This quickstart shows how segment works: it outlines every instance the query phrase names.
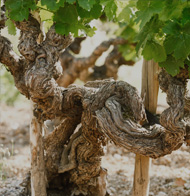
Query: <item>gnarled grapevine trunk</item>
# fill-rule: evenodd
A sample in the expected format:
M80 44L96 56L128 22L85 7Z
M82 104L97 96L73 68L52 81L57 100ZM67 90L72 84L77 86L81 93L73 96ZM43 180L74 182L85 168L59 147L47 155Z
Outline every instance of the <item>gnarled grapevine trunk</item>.
M47 174L47 179L49 186L47 192L51 192L55 189L62 195L100 195L104 196L106 192L105 177L107 172L101 166L101 157L104 153L103 148L106 144L106 140L109 139L132 152L155 158L168 154L180 147L186 135L187 126L183 119L184 115L185 100L184 98L186 90L185 83L176 78L173 78L163 70L159 74L160 85L162 89L167 95L167 100L170 107L161 114L160 125L149 126L149 124L142 126L140 122L145 121L146 115L143 102L136 89L127 83L120 81L108 80L89 82L84 86L71 85L67 88L59 87L56 81L61 74L60 66L58 63L59 55L72 41L70 36L63 36L56 34L54 27L50 28L44 41L39 45L36 41L41 31L39 23L31 15L28 21L18 22L16 24L21 31L20 43L18 47L22 56L18 57L13 52L9 41L4 37L0 35L0 61L6 65L14 77L16 85L20 92L37 104L34 112L34 116L38 121L42 122L46 120L60 118L61 124L54 131L44 138L45 160L45 167ZM77 128L80 123L81 128Z
M97 118L100 125L102 131L111 139L117 144L126 148L131 151L147 156L154 158L160 157L170 153L174 150L178 148L182 145L186 131L186 123L183 121L184 109L185 84L177 79L172 77L163 70L159 73L160 88L167 93L167 101L170 107L164 111L161 115L160 120L161 125L156 125L149 127L142 127L135 123L129 118L125 119L122 114L122 110L124 106L113 98L109 98L106 102L104 107L100 110L96 111ZM132 111L137 111L133 108L135 103L131 103Z

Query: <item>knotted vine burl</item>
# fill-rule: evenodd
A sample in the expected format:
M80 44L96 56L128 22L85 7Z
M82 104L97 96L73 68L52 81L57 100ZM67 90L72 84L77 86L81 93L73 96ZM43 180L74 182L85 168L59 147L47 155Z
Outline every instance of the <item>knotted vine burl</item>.
M173 78L163 70L159 74L160 87L167 95L167 101L170 107L161 114L160 123L152 126L148 126L143 102L136 89L127 83L122 81L106 80L90 82L83 86L71 85L67 88L59 87L55 80L61 75L60 65L57 62L61 51L67 47L72 41L71 36L63 36L56 34L53 26L48 32L45 39L40 44L36 41L41 33L39 23L31 15L28 21L16 22L17 27L21 30L20 42L18 48L20 52L21 56L17 56L11 48L11 44L8 39L0 35L0 59L2 63L6 65L14 77L16 85L20 92L33 101L37 105L33 113L41 123L49 119L60 118L61 122L55 129L55 130L44 138L45 157L47 178L49 185L49 189L59 187L68 187L65 191L65 195L73 194L94 195L106 195L106 186L105 182L106 170L101 167L101 158L104 154L103 148L106 144L108 139L112 140L115 144L122 146L132 152L155 158L169 154L180 147L184 141L188 127L188 122L184 121L184 108L189 108L187 105L188 101L184 98L186 94L186 83L177 77Z

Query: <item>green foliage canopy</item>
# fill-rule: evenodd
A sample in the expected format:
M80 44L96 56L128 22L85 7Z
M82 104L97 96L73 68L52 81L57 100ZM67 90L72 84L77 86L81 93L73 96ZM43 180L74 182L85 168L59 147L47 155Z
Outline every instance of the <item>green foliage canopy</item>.
M185 65L190 65L189 57L190 53L190 1L188 0L138 0L136 6L137 10L135 15L136 15L135 21L139 24L139 32L137 38L138 43L136 49L138 53L142 53L143 57L148 60L153 59L160 64L158 66L164 67L173 77L180 72L180 68L184 68Z
M6 24L9 28L9 32L15 32L14 27L10 20L11 20L18 21L27 20L30 11L39 11L41 18L47 25L47 27L54 23L57 33L65 35L72 33L75 37L84 35L93 36L96 28L91 26L90 23L93 19L97 19L105 15L108 20L117 23L120 27L116 34L128 40L133 43L137 42L136 49L137 54L142 54L143 57L148 60L152 59L160 64L160 66L165 68L172 76L176 75L184 65L190 65L190 0L105 0L41 0L37 1L33 0L6 0L6 4L7 14L10 19ZM133 46L126 45L119 48L127 60L135 58L136 54Z

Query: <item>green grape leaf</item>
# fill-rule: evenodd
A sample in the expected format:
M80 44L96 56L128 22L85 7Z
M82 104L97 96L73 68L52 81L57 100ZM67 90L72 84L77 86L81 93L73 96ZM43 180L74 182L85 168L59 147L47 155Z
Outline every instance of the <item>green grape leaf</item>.
M129 23L130 21L131 10L129 4L128 6L128 1L124 1L120 0L119 1L115 1L115 2L117 6L116 17L118 22L124 22Z
M167 35L165 39L163 44L166 52L166 54L171 54L174 50L176 46L175 37L174 37L171 35Z
M96 27L90 28L92 27L88 28L85 28L84 30L87 36L92 37L95 33L96 29L97 31Z
M59 8L59 10L54 14L54 18L53 18L55 22L65 23L70 24L77 24L78 22L78 14L75 6L73 5L68 4L70 5L66 5L63 7Z
M8 9L13 10L14 10L18 9L19 11L20 7L24 6L23 5L23 2L20 0L7 0L5 3L5 5Z
M129 44L125 44L120 46L119 45L119 50L122 54L122 55L125 59L126 61L133 60L135 61L136 57L136 55L135 46Z
M77 0L64 0L68 3L72 4Z
M185 5L184 3L179 0L166 0L165 2L165 6L163 10L159 15L160 20L166 21L169 20L176 18L179 18L181 16L183 9Z
M185 23L187 24L183 27L179 27L177 32L177 27L174 31L172 28L169 30L167 28L167 32L166 30L164 31L171 34L169 35L167 35L165 41L164 40L164 45L167 54L171 54L173 52L175 58L177 59L181 59L181 58L185 59L190 53L190 33L189 35L190 29L190 23ZM173 33L174 32L176 33Z
M137 54L138 52L139 54L139 52L141 48L143 49L146 44L146 43L148 40L152 40L154 37L155 33L159 32L159 30L162 26L162 22L159 21L157 16L153 17L152 18L147 24L146 22L146 24L141 30L138 34L136 38L136 41L138 41L138 43L136 47Z
M79 17L83 19L87 19L91 18L91 16L90 12L82 8L77 4L76 3L76 7Z
M90 11L94 4L96 4L96 0L78 0L78 2L79 6L88 11Z
M65 0L41 0L41 5L43 6L47 6L48 9L52 11L55 11L59 9L59 7L64 5Z
M187 33L185 34L190 34L190 21L189 21L185 23L182 28L182 32Z
M182 21L185 25L186 22L190 22L190 7L188 7L184 9L182 13Z
M186 58L190 53L190 35L186 34L182 34L182 35L175 36L176 39L173 41L177 42L175 43L174 56L177 58L175 59Z
M143 57L147 60L151 60L152 59L156 62L161 62L166 60L166 53L164 47L157 43L153 41L147 41L147 42L142 52Z
M28 18L30 9L32 10L36 9L36 5L34 0L26 0L28 1L20 0L6 0L5 3L6 9L10 11L9 13L10 19L17 21L23 21L25 19L27 20Z
M138 22L136 23L140 22L140 28L143 28L146 23L149 22L153 15L158 14L161 12L164 6L164 1L156 0L138 0L137 5L137 9L140 10L136 12L136 15L137 17L135 21Z
M64 35L68 35L70 32L74 34L74 36L78 36L78 14L75 6L70 4L68 4L63 7L60 7L58 11L57 9L57 12L55 12L53 19L55 23L55 29L57 33Z
M125 28L124 29L120 35L121 37L127 40L134 41L135 35L136 35L136 31L134 30L135 29L130 26L128 26Z
M188 65L190 68L190 59L188 58L189 59L185 59L184 63Z
M116 16L117 6L114 0L101 0L100 2L102 6L103 4L105 13L109 20L113 20Z
M168 73L173 76L177 75L179 73L180 69L180 67L183 68L184 66L184 61L180 59L177 60L172 56L171 55L167 57L166 61L162 62L159 63L159 66L165 68Z
M9 19L5 22L5 24L8 28L8 33L12 35L16 35L16 28L13 22Z
M39 13L42 23L43 21L43 26L45 33L48 31L53 24L53 13L48 11L49 10L40 9Z
M76 6L78 14L80 17L81 18L86 20L87 19L97 19L101 16L102 12L102 6L98 4L95 4L90 11L88 11L82 8L77 4L77 6Z
M102 12L102 6L99 4L95 4L90 11L90 14L92 18L97 19L101 16Z
M181 27L179 23L177 21L173 20L174 21L170 21L166 22L164 27L163 28L163 32L167 34L174 34L172 35L177 34L178 34L181 29Z
M125 22L129 23L130 21L131 9L127 6L118 14L117 19L118 22Z
M74 34L75 37L78 37L78 27L77 27L72 24L65 23L61 22L56 22L55 27L56 33L64 35L68 35L70 32Z
M15 10L10 12L9 14L10 18L16 21L23 21L24 19L28 19L29 14L29 10L28 9L25 9L21 10Z
M139 0L129 0L128 3L129 6L132 7L136 7L137 1Z
M80 30L90 37L92 37L95 33L95 31L98 30L94 27L91 28L89 25L85 25L81 23L79 23L78 26ZM84 36L83 34L82 36Z
M40 9L39 14L42 22L43 21L52 20L53 18L53 13L49 12L48 10Z
M55 13L53 19L55 23L55 28L57 33L64 35L68 35L69 33L73 33L75 37L80 36L79 31L80 29L80 32L83 32L89 36L93 36L96 29L91 27L85 23L87 21L85 16L85 22L83 19L81 23L81 20L78 21L79 15L81 19L81 15L86 16L87 16L93 19L95 14L96 15L98 14L96 13L92 13L97 9L97 6L96 5L92 6L95 7L90 10L92 11L90 11L88 12L82 8L81 8L78 6L73 5L69 4L65 4L65 6L64 7L60 7ZM100 8L98 5L98 10ZM93 9L96 9L94 10L92 10Z

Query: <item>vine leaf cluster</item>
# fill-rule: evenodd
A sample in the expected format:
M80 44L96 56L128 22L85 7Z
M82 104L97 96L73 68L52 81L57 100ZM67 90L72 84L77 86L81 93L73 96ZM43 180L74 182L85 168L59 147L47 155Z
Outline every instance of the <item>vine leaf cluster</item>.
M7 12L6 13L7 19L6 24L9 33L15 35L16 33L16 29L14 21L20 21L27 20L30 12L32 13L39 12L40 17L45 33L47 33L50 27L55 24L56 33L63 35L67 35L70 33L76 37L89 36L93 36L97 28L93 26L89 23L93 20L100 19L104 22L104 15L107 22L108 20L118 24L118 30L115 35L121 37L127 40L129 44L122 45L119 49L126 61L131 60L135 61L137 59L136 56L135 48L131 43L136 43L135 38L136 33L137 35L137 29L132 19L134 15L131 8L131 1L101 0L96 1L94 0L59 0L55 1L43 0L37 1L31 0L27 1L19 0L16 1L12 0L6 0L5 4Z
M138 53L142 53L143 57L147 60L155 59L154 61L158 62L160 67L165 68L167 72L173 76L177 75L181 69L186 68L190 65L189 57L190 53L190 19L189 15L190 11L190 2L187 0L178 0L180 1L172 0L166 0L162 1L148 0L142 1L138 0L136 6L136 16L135 21L140 24L140 30L138 36L137 35L138 44L136 49Z
M86 0L88 1L82 0L59 0L53 1L45 0L37 1L31 0L27 1L19 0L16 1L12 0L8 0L4 3L6 7L9 12L8 14L10 19L16 21L20 21L27 20L31 9L32 11L37 10L46 10L52 16L49 20L55 23L55 28L57 33L64 35L68 35L70 32L74 34L75 37L79 36L79 30L85 34L89 36L93 35L96 28L89 25L89 23L94 19L98 19L104 12L110 21L111 19L117 20L117 15L119 20L123 20L124 16L126 16L125 10L127 5L122 3L118 3L114 0ZM130 11L129 7L127 11ZM127 15L131 14L129 12Z
M71 32L75 37L82 36L93 36L95 32L96 28L89 23L95 19L99 19L112 21L118 24L120 29L119 35L127 40L132 33L134 36L129 38L131 42L138 42L136 49L137 54L141 55L147 60L153 59L154 61L159 63L159 66L165 68L167 72L173 76L177 75L181 69L188 68L190 65L189 54L190 56L190 19L189 15L190 11L190 4L189 0L165 0L161 1L155 0L131 0L127 1L105 0L60 0L52 1L44 0L38 1L30 0L26 1L20 0L6 0L5 5L8 11L6 16L10 19L5 23L9 28L9 33L15 33L14 24L10 21L20 21L27 20L29 15L30 11L39 11L42 19L43 12L50 16L41 20L46 23L48 27L54 23L56 32L62 35L67 35ZM119 51L123 53L125 58L136 58L135 48L132 48L128 45L120 47Z

